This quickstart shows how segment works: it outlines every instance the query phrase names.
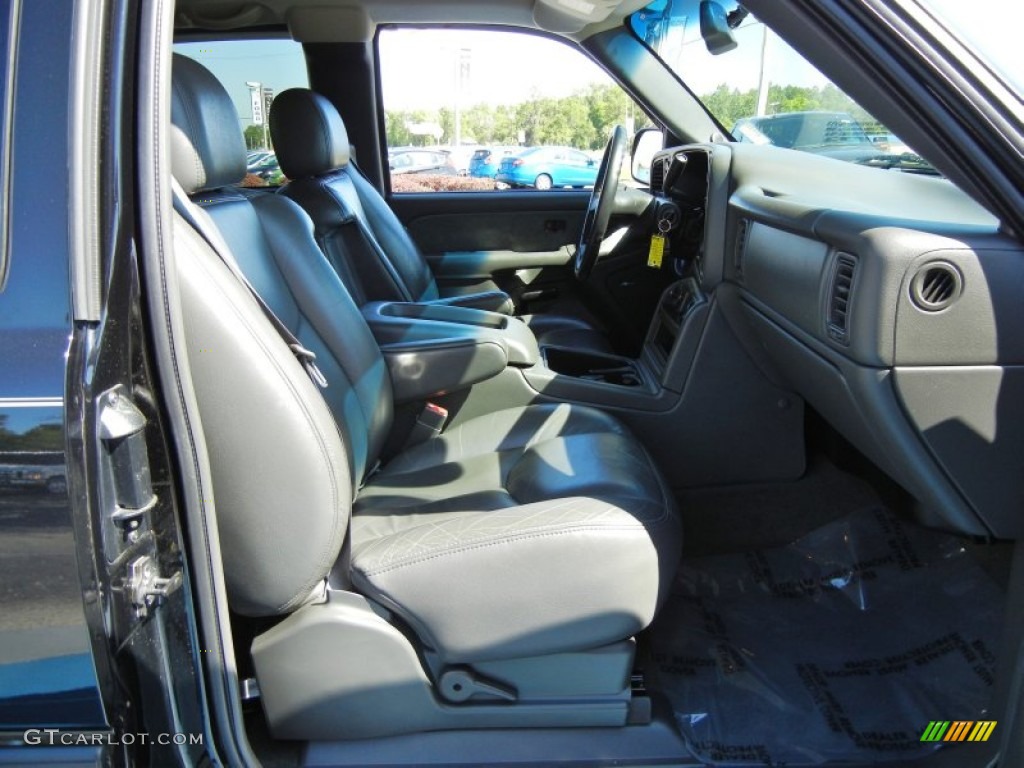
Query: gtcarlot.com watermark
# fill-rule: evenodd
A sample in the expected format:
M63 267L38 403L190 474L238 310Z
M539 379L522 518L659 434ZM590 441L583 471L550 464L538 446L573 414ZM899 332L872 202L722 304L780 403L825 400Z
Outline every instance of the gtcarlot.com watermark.
M24 744L35 746L129 746L135 745L188 746L203 744L203 733L131 733L67 731L57 729L47 728L45 729L28 729L23 733Z

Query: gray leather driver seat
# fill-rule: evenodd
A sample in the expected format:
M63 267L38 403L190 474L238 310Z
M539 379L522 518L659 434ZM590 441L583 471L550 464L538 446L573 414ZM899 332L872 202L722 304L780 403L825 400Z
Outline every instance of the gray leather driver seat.
M346 128L335 107L323 96L307 89L295 88L284 91L275 98L269 114L269 124L280 167L289 180L280 191L298 202L313 218L317 240L359 304L372 301L443 302L512 314L515 306L503 291L461 294L456 291L443 295L425 257L382 197L350 159L350 146ZM523 316L541 344L602 352L612 352L607 337L583 317L550 312Z
M503 410L470 420L397 456L374 473L393 416L392 385L381 352L349 293L316 245L312 221L295 202L279 194L247 195L233 186L245 175L245 154L233 102L211 73L191 59L176 55L173 64L171 147L174 179L189 197L182 210L202 225L200 232L178 213L174 218L174 238L189 361L210 457L229 605L240 615L288 617L266 635L294 621L329 627L316 655L295 641L287 665L256 660L266 711L276 734L294 738L359 735L445 725L451 708L438 708L434 721L395 711L362 722L343 707L298 709L285 702L303 693L302 675L329 691L345 687L346 674L393 676L394 669L366 672L373 643L361 647L349 638L372 621L408 627L439 668L585 651L628 639L651 622L666 592L681 550L679 523L669 491L642 446L612 417L592 409L558 403ZM314 352L328 385L318 390L233 269L232 261L301 344ZM335 630L330 618L339 612L338 589L366 597L373 608L354 630ZM368 685L352 686L364 702ZM350 658L356 672L337 671Z

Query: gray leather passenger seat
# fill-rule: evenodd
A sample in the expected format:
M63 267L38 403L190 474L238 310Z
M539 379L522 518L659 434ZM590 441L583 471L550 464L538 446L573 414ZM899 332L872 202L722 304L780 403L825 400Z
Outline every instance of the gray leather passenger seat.
M241 615L288 617L253 648L286 634L283 625L307 640L349 608L337 590L356 591L370 600L365 617L329 631L318 657L310 657L305 641L280 641L256 660L266 711L275 734L292 738L361 736L426 727L458 727L470 709L434 706L432 689L416 712L406 692L397 709L360 722L375 675L394 675L397 662L379 670L341 651L362 628L378 621L396 644L413 642L383 624L411 628L421 651L437 661L431 675L456 666L583 652L619 643L649 625L665 595L681 550L679 521L670 494L643 447L612 416L587 408L560 403L505 410L474 419L406 451L373 473L393 418L392 387L381 353L360 311L316 244L312 222L297 204L282 195L249 196L232 187L245 175L245 154L233 103L211 73L188 58L174 56L172 92L172 154L174 178L191 198L190 215L209 224L202 235L176 214L174 236L191 369L212 464L216 510L229 602ZM238 277L210 245L237 264L264 301L316 357L329 386L318 390Z
M295 88L282 92L274 100L268 119L280 167L289 180L280 191L300 204L312 217L317 240L359 305L371 301L442 302L511 314L515 309L507 294L501 291L443 296L428 263L388 204L351 161L348 133L335 107L321 95L307 89ZM606 336L586 319L573 315L548 312L523 316L541 344L605 352L612 351Z

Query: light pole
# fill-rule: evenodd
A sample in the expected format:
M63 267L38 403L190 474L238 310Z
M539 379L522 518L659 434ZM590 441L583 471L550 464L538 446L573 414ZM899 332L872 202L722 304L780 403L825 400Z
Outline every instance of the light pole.
M262 126L263 131L263 149L268 148L267 129L264 113L264 104L262 83L255 81L247 81L246 85L250 90L252 117L252 121L254 125Z
M767 102L770 85L766 63L769 39L769 30L766 24L762 24L762 36L760 56L760 67L756 116L764 116L767 112Z
M455 54L455 82L454 105L454 127L453 148L458 149L462 143L462 108L463 94L468 88L471 71L472 50L468 48L458 48Z

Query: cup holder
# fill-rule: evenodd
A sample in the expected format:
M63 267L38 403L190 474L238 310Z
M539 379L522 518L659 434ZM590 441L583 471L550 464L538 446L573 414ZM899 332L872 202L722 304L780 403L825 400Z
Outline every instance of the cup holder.
M546 366L553 372L580 379L630 387L642 386L643 381L633 361L624 358L594 353L587 353L556 347L546 347L542 349Z

